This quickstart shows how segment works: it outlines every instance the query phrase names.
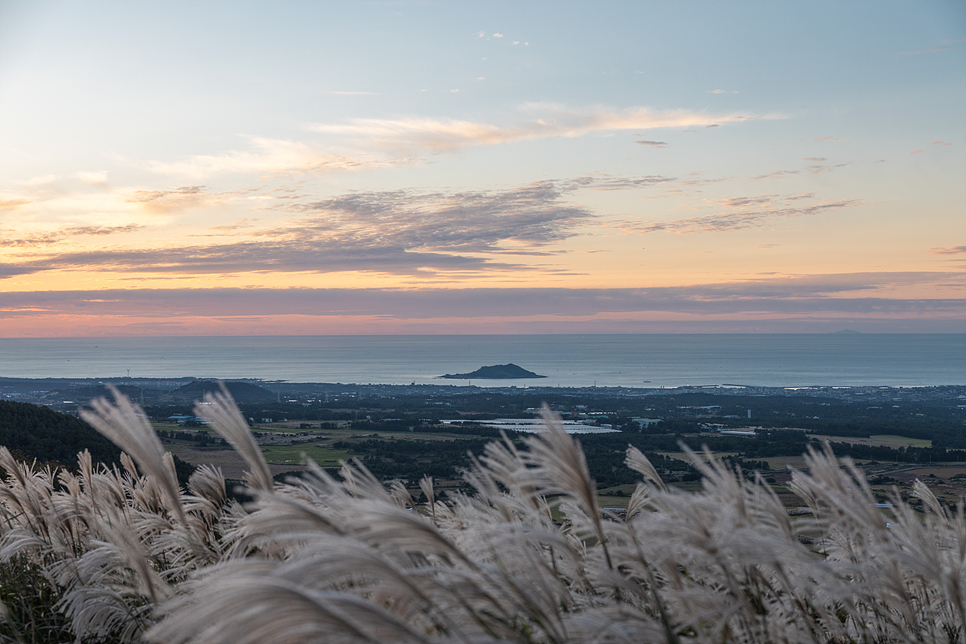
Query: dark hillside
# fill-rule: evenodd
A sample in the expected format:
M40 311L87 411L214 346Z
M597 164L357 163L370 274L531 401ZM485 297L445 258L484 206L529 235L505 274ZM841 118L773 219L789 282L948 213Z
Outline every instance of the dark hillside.
M28 457L43 461L54 460L69 467L75 466L78 451L89 450L94 461L109 463L119 462L121 450L79 418L31 404L0 400L0 444L11 450L19 450Z
M86 449L90 452L93 461L108 464L120 464L120 449L79 418L44 407L31 404L0 400L0 444L30 459L36 459L41 462L54 461L68 468L76 467L78 453ZM174 455L177 477L183 486L196 468Z

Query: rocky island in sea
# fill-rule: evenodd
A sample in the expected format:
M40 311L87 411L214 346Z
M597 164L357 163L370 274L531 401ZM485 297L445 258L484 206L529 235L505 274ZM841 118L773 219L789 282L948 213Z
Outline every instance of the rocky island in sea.
M502 365L484 366L470 373L454 374L447 374L440 376L440 378L453 379L516 379L539 378L546 378L547 376L537 374L512 363Z

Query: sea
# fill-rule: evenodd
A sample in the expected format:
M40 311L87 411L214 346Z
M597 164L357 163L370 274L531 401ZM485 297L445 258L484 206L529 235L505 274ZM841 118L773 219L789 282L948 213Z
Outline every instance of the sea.
M882 334L834 333L822 334L469 335L353 336L155 337L0 339L0 377L27 378L154 378L257 379L272 381L378 384L446 384L488 386L632 387L639 388L722 385L785 387L808 386L908 386L966 385L966 334ZM514 380L440 380L442 374L469 373L482 366L512 363L547 378Z

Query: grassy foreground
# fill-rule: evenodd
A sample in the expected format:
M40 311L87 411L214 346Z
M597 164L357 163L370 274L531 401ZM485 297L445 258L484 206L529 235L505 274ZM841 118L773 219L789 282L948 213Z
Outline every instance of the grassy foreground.
M946 507L920 482L913 488L924 513L895 498L887 521L862 473L824 451L805 456L809 474L795 473L789 488L811 512L792 516L765 483L742 479L716 459L692 458L704 478L700 488L689 493L667 488L643 454L629 448L625 464L641 476L621 515L603 510L581 448L548 416L550 432L526 438L526 451L504 442L491 442L464 476L475 492L437 501L432 479L420 483L429 503L418 507L402 484L383 485L358 463L343 466L339 481L317 465L297 484L277 484L244 419L226 395L208 395L204 415L247 463L248 506L229 500L220 471L203 465L182 490L156 433L130 401L96 402L84 418L125 451L123 470L94 466L88 454L80 453L77 473L37 468L16 461L0 447L0 558L32 597L5 595L4 641L158 642L232 644L334 642L550 642L962 642L966 628L966 523L962 506Z

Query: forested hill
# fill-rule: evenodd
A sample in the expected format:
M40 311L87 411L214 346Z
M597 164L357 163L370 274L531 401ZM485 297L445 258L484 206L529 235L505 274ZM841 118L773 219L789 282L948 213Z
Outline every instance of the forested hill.
M0 400L0 444L11 450L20 450L25 456L43 461L54 460L68 467L76 466L77 452L87 449L95 462L114 463L119 461L121 450L79 418L31 404Z

